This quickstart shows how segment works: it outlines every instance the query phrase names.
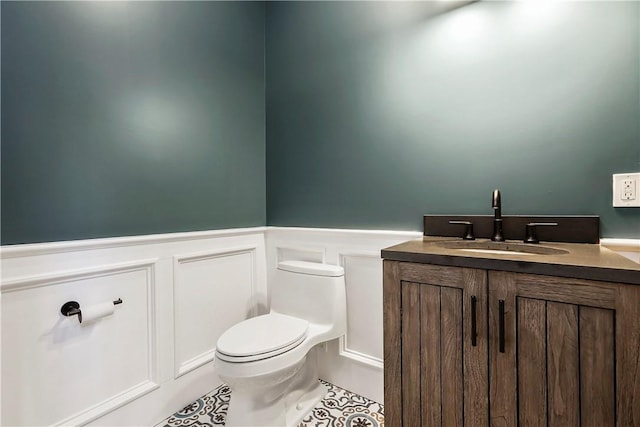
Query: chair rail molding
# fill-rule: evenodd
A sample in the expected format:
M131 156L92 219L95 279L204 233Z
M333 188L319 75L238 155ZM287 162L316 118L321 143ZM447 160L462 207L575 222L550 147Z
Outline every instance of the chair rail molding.
M59 284L60 283L100 277L144 269L145 270L152 269L158 261L158 258L154 258L107 265L95 266L88 268L68 270L60 271L48 274L24 276L2 281L0 285L0 291L4 293Z
M0 258L4 259L22 257L27 257L50 254L100 249L119 248L123 247L176 242L187 242L197 240L257 234L263 234L268 227L264 226L255 227L198 231L174 233L169 233L102 238L26 244L4 245L0 247Z

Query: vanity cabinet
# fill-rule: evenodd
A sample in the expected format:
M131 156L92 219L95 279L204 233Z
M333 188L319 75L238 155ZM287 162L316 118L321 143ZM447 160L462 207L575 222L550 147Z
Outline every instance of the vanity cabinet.
M384 260L384 338L385 424L391 427L470 426L640 426L640 351L640 286L600 281L462 267Z

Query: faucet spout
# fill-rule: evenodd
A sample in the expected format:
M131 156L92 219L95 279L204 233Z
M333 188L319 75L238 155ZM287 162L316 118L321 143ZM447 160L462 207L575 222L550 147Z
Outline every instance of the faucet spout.
M492 200L492 207L494 210L497 218L501 218L501 196L500 191L497 189L493 191Z
M501 199L501 195L499 189L494 189L492 197L492 207L494 211L493 230L493 235L491 239L493 241L504 241L502 226Z

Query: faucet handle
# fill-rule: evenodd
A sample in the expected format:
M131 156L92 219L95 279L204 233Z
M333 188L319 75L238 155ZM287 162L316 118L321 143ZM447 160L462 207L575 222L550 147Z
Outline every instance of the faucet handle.
M559 224L550 222L548 223L537 223L533 222L526 225L526 235L524 241L526 243L539 243L537 235L537 226L556 226Z
M474 224L469 221L463 221L451 220L450 219L449 224L456 224L465 225L465 233L464 237L461 237L465 240L475 240L475 238L473 230L473 225Z

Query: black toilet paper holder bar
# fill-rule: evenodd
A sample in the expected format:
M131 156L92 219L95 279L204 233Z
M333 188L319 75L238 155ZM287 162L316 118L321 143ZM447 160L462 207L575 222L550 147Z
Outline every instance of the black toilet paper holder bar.
M63 315L68 317L78 315L79 321L82 322L82 313L80 308L80 304L76 301L68 301L62 305L60 310ZM114 305L122 304L123 302L121 298L117 298L119 299L113 301Z

